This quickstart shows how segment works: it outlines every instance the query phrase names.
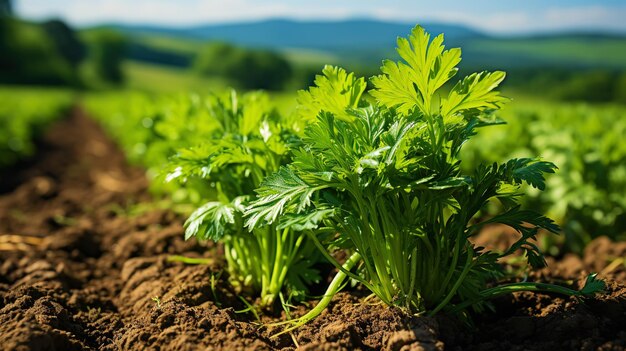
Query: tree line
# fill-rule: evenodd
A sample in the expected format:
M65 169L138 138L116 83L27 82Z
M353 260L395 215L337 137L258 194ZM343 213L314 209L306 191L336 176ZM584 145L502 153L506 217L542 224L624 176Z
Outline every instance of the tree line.
M93 30L87 35L82 36L62 20L54 19L39 24L22 20L16 17L10 0L0 0L0 79L0 83L10 84L61 85L80 87L90 86L92 82L85 80L96 79L106 83L119 84L124 83L123 61L137 54L137 42L132 42L121 33L106 29ZM183 63L196 74L220 77L228 81L234 86L241 89L261 89L276 90L281 89L293 77L293 69L288 60L280 54L269 50L243 48L222 42L206 44L192 57ZM144 61L150 61L154 56L154 51L148 52L143 48ZM160 55L159 60L170 60L172 55ZM93 73L84 74L85 69Z

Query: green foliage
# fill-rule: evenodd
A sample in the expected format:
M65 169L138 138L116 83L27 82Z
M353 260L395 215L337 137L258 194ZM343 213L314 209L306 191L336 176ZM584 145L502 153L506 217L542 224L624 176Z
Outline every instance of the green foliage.
M241 68L236 61L236 57L241 54L242 50L230 44L218 42L207 46L199 53L194 63L194 69L202 74L211 75L222 75L230 77L239 69Z
M70 93L63 90L41 89L23 89L12 87L14 88L0 88L0 135L0 168L6 167L25 157L32 156L35 150L34 139L41 134L50 123L57 118L61 117L63 112L70 107L72 101Z
M195 237L201 240L219 240L224 242L231 282L242 290L260 294L264 305L270 305L281 291L288 290L292 296L302 298L309 284L319 278L312 266L320 254L298 229L264 228L250 232L243 227L242 213L249 200L254 198L254 190L265 176L290 160L290 148L299 140L291 127L300 124L282 118L271 105L266 94L255 92L239 96L233 90L223 94L200 97L196 95L174 97L162 96L157 98L135 93L90 94L84 102L90 112L96 116L122 145L130 159L147 167L153 177L165 178L152 182L153 192L169 194L175 203L196 207L185 225L187 238Z
M507 87L533 95L540 91L543 98L562 101L609 102L626 102L626 71L606 68L583 69L547 68L535 68L519 69L510 73L511 80L507 81ZM547 91L544 87L550 87Z
M60 20L51 20L43 23L42 28L51 39L60 55L75 69L86 57L87 51L85 46L79 39L75 32L67 24Z
M404 38L398 38L398 53L405 62L396 62L385 60L381 69L383 75L375 77L371 80L377 89L371 93L380 103L390 107L396 107L399 113L406 114L416 106L423 114L430 114L432 99L435 93L446 82L454 76L458 70L456 66L460 61L461 50L457 48L444 51L443 40L443 35L437 36L429 45L430 35L425 32L423 28L417 27L411 34L408 40Z
M169 94L178 94L182 92L191 92L222 91L228 88L228 82L219 78L215 78L198 75L186 69L161 65L148 64L143 62L127 61L123 64L125 79L124 89L162 95Z
M185 223L185 238L196 237L201 240L223 241L231 282L243 289L249 289L260 294L263 305L271 305L286 286L290 296L304 297L308 285L320 279L313 266L317 262L316 247L295 227L282 228L275 225L249 231L244 227L243 213L250 200L255 198L254 190L259 186L264 177L290 161L290 148L299 141L294 132L281 123L281 118L270 106L266 95L259 93L251 93L238 97L233 91L231 94L217 99L202 123L215 126L214 130L205 133L199 144L179 151L177 155L172 158L167 177L168 182L174 179L185 181L192 178L204 179L207 185L214 189L214 195L194 212Z
M551 239L548 244L552 254L559 254L559 246L563 251L580 253L588 242L597 236L606 235L616 240L626 239L626 202L622 192L626 187L626 150L622 139L626 132L626 108L616 105L603 106L584 104L541 103L537 100L526 103L514 104L505 112L513 123L506 128L493 128L478 136L476 142L464 149L464 156L471 164L481 162L492 162L496 159L506 157L517 157L535 154L554 160L561 170L547 181L547 190L543 192L529 191L525 202L534 208L542 208L561 225L564 235L563 240Z
M287 60L279 54L270 51L245 49L224 43L215 43L205 47L198 56L194 63L195 70L202 74L206 75L222 77L230 80L239 87L245 89L258 89L277 90L281 89L290 78L292 74L292 70L291 66Z
M545 188L543 173L552 173L556 166L536 158L523 158L480 166L468 173L461 172L459 153L463 144L481 127L501 123L491 113L507 101L494 90L504 78L503 72L475 73L461 80L446 94L440 92L443 85L455 75L460 57L460 49L444 50L442 35L433 39L418 25L407 39L398 39L398 51L404 62L383 62L382 75L373 78L375 102L346 100L346 96L360 96L362 80L354 79L340 70L325 69L326 78L317 78L318 86L301 95L303 101L333 101L329 104L320 103L316 121L306 128L301 147L293 152L293 161L265 180L257 191L259 197L246 209L247 227L258 229L270 224L285 227L297 226L312 229L311 238L319 244L345 247L363 257L360 275L349 273L350 267L341 268L342 273L358 280L388 305L399 306L411 311L437 313L440 309L464 311L468 300L474 310L482 310L486 299L508 291L545 289L546 284L516 283L488 288L506 275L497 261L522 249L532 267L539 267L544 263L542 254L533 241L539 230L559 231L551 219L518 206L519 188L523 182L539 189ZM505 224L520 233L520 239L504 252L498 254L473 245L468 238L480 235L482 226L493 223ZM503 210L489 219L480 221L481 210L494 199L503 204ZM583 294L565 289L562 293ZM330 238L324 232L338 234ZM326 84L337 81L342 84Z
M0 0L0 16L4 16L11 15L13 14L12 3L11 5L11 0Z
M534 282L520 281L498 263L510 255L523 254L532 269L546 264L535 239L539 232L556 233L560 229L551 219L528 208L521 194L528 189L531 208L541 208L536 200L553 191L556 175L545 179L545 174L555 172L556 165L534 156L562 136L536 117L528 128L545 129L541 139L534 139L533 133L519 127L510 129L508 138L492 145L485 141L467 143L484 127L504 123L494 114L507 100L496 89L506 76L502 71L473 73L451 85L461 56L460 49L445 49L442 36L432 37L418 26L407 39L398 39L400 62L384 61L381 75L372 78L371 97L365 97L366 81L340 68L328 66L315 79L315 86L298 94L299 107L288 117L278 114L264 93L238 95L233 92L206 96L154 97L117 95L116 108L107 100L87 103L103 120L134 160L148 166L150 173L165 172L163 191L194 207L185 225L185 237L223 242L231 282L243 292L261 296L261 304L271 305L281 293L303 297L309 284L320 279L314 267L321 254L339 270L318 306L291 324L296 327L318 315L349 278L362 284L385 303L415 313L483 311L490 298L517 291L545 291L586 298L603 289L604 284L591 275L581 290ZM616 137L605 145L593 140L584 140L585 147L604 145L582 161L606 160L617 173L592 168L572 177L614 181L619 186L625 172L619 167L623 162ZM519 234L518 240L500 253L475 246L471 238L484 234L483 228L494 223L511 227ZM502 154L514 149L514 142L542 145L529 154L507 155L508 162L501 162ZM342 265L334 259L334 250L343 250L347 259ZM599 130L595 120L585 127L592 134ZM562 172L567 174L572 166L559 162ZM557 153L543 153L545 157L560 161ZM476 163L489 153L498 158ZM567 138L582 138L590 134L575 134ZM225 45L223 55L233 55ZM474 144L479 152L471 153Z
M512 38L483 38L471 41L467 46L466 56L470 55L470 59L472 67L488 65L513 69L525 67L541 68L545 71L565 69L579 70L586 67L606 68L610 69L615 68L624 70L626 61L626 44L622 37L610 35L576 35L571 33L562 35L536 36Z
M54 42L40 25L24 22L8 17L0 17L0 73L0 83L52 85L61 85L76 84L76 79L73 67L59 52Z
M98 77L104 81L115 84L121 84L124 80L124 76L122 68L122 63L125 57L126 45L124 36L114 31L100 31L95 36L91 45L91 60Z
M217 127L206 117L214 107L216 96L201 97L193 94L163 95L155 96L137 92L121 91L117 92L87 94L82 102L93 117L98 119L112 136L120 143L130 161L147 168L149 177L155 179L168 163L168 159L176 154L177 149L199 144L206 134L213 132ZM151 183L151 190L156 195L169 194L174 202L183 205L187 204L198 205L210 190L203 184L181 188L177 183L165 183L160 179Z
M320 111L326 111L331 112L340 118L350 119L350 115L345 110L357 108L366 87L364 78L356 78L353 73L348 74L346 71L340 68L326 65L324 68L321 75L317 75L315 79L315 85L308 90L302 90L298 92L298 108L299 116L309 121L314 119L318 115Z
M106 129L109 134L120 144L129 160L134 163L138 163L148 167L158 167L163 165L168 155L156 155L151 151L152 145L161 139L155 132L154 126L159 117L159 99L150 97L144 94L127 92L99 92L99 93L84 94L81 102L91 116L97 119Z

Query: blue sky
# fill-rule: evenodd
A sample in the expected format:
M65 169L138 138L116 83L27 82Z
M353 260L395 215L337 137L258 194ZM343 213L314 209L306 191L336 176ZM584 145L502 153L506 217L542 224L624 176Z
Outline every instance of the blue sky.
M141 24L158 24L172 26L182 26L203 23L218 23L254 20L278 17L300 19L342 19L354 17L364 17L407 22L441 22L463 24L494 33L508 34L575 29L598 29L626 33L626 0L437 0L320 0L314 1L294 0L125 0L14 0L14 5L19 15L36 20L59 16L75 26L86 26L106 22L115 22Z

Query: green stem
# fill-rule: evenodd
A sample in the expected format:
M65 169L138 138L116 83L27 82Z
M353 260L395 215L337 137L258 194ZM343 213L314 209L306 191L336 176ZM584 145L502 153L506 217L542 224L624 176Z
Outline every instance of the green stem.
M195 258L178 255L167 256L167 261L170 262L181 262L186 264L197 265L208 265L214 263L214 259L208 258Z
M270 284L270 293L273 294L278 293L277 289L280 290L280 286L279 281L280 273L283 267L283 243L287 236L290 229L286 228L283 231L282 236L278 231L270 233L270 235L275 235L276 237L275 247L276 247L273 267L271 275Z
M413 301L413 294L415 285L415 281L417 280L416 276L417 264L417 247L412 250L413 251L411 255L411 267L409 279L410 283L409 290L406 304L408 309L409 308L410 310L410 302ZM420 301L414 301L419 305ZM415 300L419 300L419 297Z
M299 253L302 244L305 237L303 233L298 233L297 239L294 244L290 242L288 247L292 251L287 255L288 259L284 261L283 266L280 277L281 287L287 275L290 266L291 268L294 260ZM294 232L289 232L289 236L292 240L295 234Z
M354 252L342 266L342 268L334 277L326 291L323 297L313 309L298 319L274 324L274 326L286 324L293 324L279 333L272 336L274 338L298 328L320 315L330 303L335 295L341 290L344 281L348 276L345 272L349 272L361 260L361 256L358 252Z
M380 296L382 300L392 301L395 294L392 290L394 286L392 279L389 276L389 270L388 268L390 261L386 258L390 255L386 255L384 251L389 243L388 237L386 238L384 234L385 230L381 226L379 221L377 207L368 209L371 220L371 234L367 238L372 257L374 260L374 266L381 287L380 291L384 293L384 296ZM392 233L387 233L387 236L394 234ZM375 205L378 201L372 201Z
M429 313L431 316L435 314L440 310L447 305L463 282L470 269L472 265L472 260L473 256L471 250L467 250L467 257L466 262L464 268L459 277L445 298Z
M556 293L568 296L581 296L586 295L580 291L552 284L532 282L522 282L518 283L511 283L484 290L480 293L481 297L474 299L465 301L455 306L451 310L452 313L458 312L472 305L488 299L515 292L527 291L536 292L543 292Z
M436 299L443 294L451 279L456 269L458 258L460 257L464 240L463 232L459 229L457 229L455 244L453 247L453 255L452 260L449 266L448 271L440 286L440 287L434 297Z
M275 248L271 234L275 226L271 225L270 226L263 228L260 237L259 237L261 252L262 275L261 280L261 299L264 305L268 305L269 303L268 298L271 279L271 275L273 270L272 263L275 261L271 259L275 254Z
M336 259L335 259L327 252L325 247L321 243L313 233L307 232L311 240L320 251L325 258L332 264L341 272L351 278L354 279L362 284L371 291L375 291L373 286L368 282L364 279L355 274L350 272L348 269L344 268L345 262L343 266L338 263ZM354 257L354 255L358 254L360 259L361 255L356 251L350 258Z

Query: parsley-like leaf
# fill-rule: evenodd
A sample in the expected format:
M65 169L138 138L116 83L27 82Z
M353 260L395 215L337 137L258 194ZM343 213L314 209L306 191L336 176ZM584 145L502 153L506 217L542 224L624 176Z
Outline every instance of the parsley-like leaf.
M332 112L337 118L344 119L351 119L350 115L345 111L357 108L366 87L364 78L356 78L353 73L348 73L342 68L326 65L323 70L321 75L317 75L315 81L316 86L298 92L298 107L299 115L309 120L314 119L321 111Z
M430 35L422 27L416 26L412 31L408 40L404 38L398 38L398 53L405 62L396 63L388 60L383 63L381 70L383 74L372 78L372 82L376 88L371 94L382 104L388 107L396 107L401 114L407 114L416 106L425 114L430 114L432 99L437 90L441 87L456 74L458 70L455 66L461 61L461 51L457 48L444 50L443 41L443 34L435 37L429 45Z

